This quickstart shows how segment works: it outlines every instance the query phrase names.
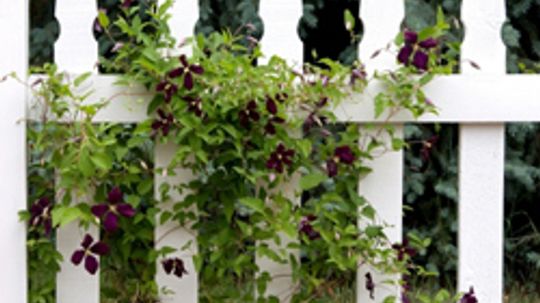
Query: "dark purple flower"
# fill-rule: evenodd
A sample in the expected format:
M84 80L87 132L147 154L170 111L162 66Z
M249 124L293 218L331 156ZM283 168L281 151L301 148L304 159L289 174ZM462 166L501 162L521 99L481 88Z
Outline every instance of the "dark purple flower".
M164 269L167 274L171 274L172 273L179 278L180 278L184 277L182 276L188 274L187 270L185 268L184 261L179 258L169 258L171 259L166 259L162 261L162 265Z
M278 111L277 105L275 101L272 98L268 97L266 99L266 108L269 113L273 115L276 115Z
M161 130L163 136L167 136L170 130L170 129L174 122L174 117L171 112L167 114L161 109L157 109L158 116L153 122L151 126L155 133Z
M413 257L416 255L417 251L413 248L409 246L409 242L408 239L405 239L402 244L397 244L397 243L392 245L392 248L397 251L398 255L398 261L403 261L407 255L409 257Z
M51 215L52 205L51 201L47 197L41 198L32 205L30 209L31 218L30 219L30 225L34 227L41 225L44 227L45 235L49 235L52 229L52 219Z
M102 256L108 254L109 250L109 246L101 241L94 243L93 244L94 240L90 234L86 234L81 244L82 249L76 250L71 257L71 261L74 265L78 265L84 260L85 264L85 268L89 273L93 275L96 273L99 266L98 256Z
M478 303L478 301L475 295L473 287L471 286L468 293L465 293L463 297L461 298L460 303Z
M114 232L118 227L119 215L129 218L133 217L136 212L134 208L129 204L123 202L123 194L118 187L114 187L108 194L108 203L104 203L93 206L91 210L94 215L99 218L104 218L104 227L106 231L110 232Z
M197 97L186 96L182 99L188 103L188 110L194 113L196 116L200 117L203 115L202 106L202 101L201 99Z
M133 0L125 0L123 1L121 6L124 8L128 8L133 4Z
M295 154L294 150L286 148L283 144L279 144L275 151L271 155L269 160L267 161L266 166L267 168L276 170L278 173L282 173L284 170L284 164L290 167L293 163L292 158Z
M253 100L251 100L247 105L244 110L243 110L239 112L239 120L241 125L246 129L249 125L250 121L256 122L259 121L260 117L259 113L257 111L257 103Z
M366 278L365 287L366 289L369 293L370 299L374 300L375 299L374 294L375 288L375 284L372 277L371 272L370 274L369 272L365 274L365 280Z
M168 74L169 77L174 78L184 76L184 86L187 90L191 90L193 87L193 73L200 75L204 73L204 70L202 66L194 64L189 64L186 55L181 55L179 58L182 66L172 70Z
M362 65L360 67L352 69L350 79L350 85L355 85L356 81L361 81L366 79L367 77L367 72L365 71L365 67L366 66Z
M303 216L302 218L299 225L298 229L300 233L305 235L311 240L315 240L319 238L320 238L320 233L315 230L312 224L312 222L316 220L318 218L314 215Z
M422 147L420 151L422 157L424 161L428 161L430 159L431 153L432 150L437 142L438 142L439 138L438 136L432 136L432 137L422 143Z
M285 122L286 121L282 118L277 116L278 111L278 107L276 102L272 98L268 97L266 99L266 108L269 113L270 113L270 117L266 124L264 128L266 133L270 135L274 135L276 132L276 128L275 124L281 124Z
M156 91L158 92L162 92L164 95L164 100L168 103L170 102L174 94L176 94L178 90L178 86L175 84L167 80L162 80L156 87Z
M330 159L327 160L326 165L327 173L329 177L333 177L337 175L338 171L338 163L340 163L348 165L352 165L356 159L356 157L352 150L349 146L344 145L344 146L337 147L334 151L334 156Z
M411 303L411 301L407 294L408 293L402 292L401 295L401 302L404 303Z
M289 97L287 93L283 92L280 92L275 95L275 99L281 103L284 103L288 98Z
M418 42L418 34L413 31L405 30L404 35L405 44L400 50L397 57L398 61L407 66L411 64L420 70L427 70L429 58L429 51L434 48L438 46L438 41L432 38L429 38L422 41Z

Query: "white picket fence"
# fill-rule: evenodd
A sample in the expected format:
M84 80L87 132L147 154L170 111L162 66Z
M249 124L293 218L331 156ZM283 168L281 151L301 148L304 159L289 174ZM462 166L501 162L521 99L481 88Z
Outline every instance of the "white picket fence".
M536 99L540 84L540 77L532 75L505 75L505 48L499 35L505 16L505 0L463 0L462 15L466 33L462 48L462 59L472 59L481 66L480 70L472 69L468 63L461 64L462 74L438 78L428 87L428 95L440 109L440 116L428 115L417 122L460 123L459 159L459 246L458 290L465 291L473 285L481 303L503 303L503 199L504 123L515 121L540 121L540 103ZM28 92L19 83L7 82L0 85L0 192L2 196L0 219L0 303L23 303L27 301L26 238L25 225L18 220L17 212L26 207L26 187L25 118L33 118L27 110ZM60 68L74 73L95 70L97 43L92 36L91 27L96 15L96 1L58 0L56 13L61 25L61 36L56 45L56 61ZM392 241L400 241L402 236L402 188L403 152L392 152L372 162L374 173L360 182L359 191L375 205L381 217L394 226L385 231ZM363 0L360 15L365 27L365 34L360 46L362 59L370 70L388 68L396 65L394 55L384 53L375 59L370 59L371 54L391 41L399 30L404 14L403 0ZM265 23L265 34L261 43L266 54L278 54L297 64L302 61L302 45L297 35L297 24L302 14L301 0L261 0L261 16ZM0 36L6 44L0 50L0 74L15 71L24 76L28 66L28 0L0 0ZM57 278L57 303L99 303L99 278L89 276L82 270L71 265L67 260ZM197 278L192 264L188 262L189 275L181 280L170 278L158 269L157 282L176 291L174 295L163 297L163 302L197 303ZM145 105L126 97L117 100L96 117L96 122L137 122L145 119ZM366 94L354 98L335 111L341 120L360 124L374 121L372 99L378 88L374 84ZM198 15L198 0L177 0L172 27L177 38L191 36ZM75 227L62 229L58 235L58 247L67 257L79 245L83 232ZM114 76L99 75L91 79L96 92L92 98L97 99L125 89L112 86ZM192 237L188 232L177 231L160 244L180 246ZM157 146L156 165L166 165L172 146ZM358 275L358 303L371 302L364 289L364 279L361 271ZM280 279L272 284L271 293L281 294L291 286L290 280ZM261 266L277 274L289 270L265 260L258 260ZM409 115L399 115L392 121L401 132L403 122L415 122ZM389 294L398 294L398 288L383 290ZM166 227L156 229L156 237L161 236ZM177 178L190 178L181 172ZM163 178L155 176L158 184ZM378 299L383 296L378 289ZM375 276L376 282L383 277Z

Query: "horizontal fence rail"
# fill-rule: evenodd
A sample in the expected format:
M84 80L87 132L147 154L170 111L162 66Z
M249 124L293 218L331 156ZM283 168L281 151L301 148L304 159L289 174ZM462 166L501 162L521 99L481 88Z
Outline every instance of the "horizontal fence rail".
M505 49L499 34L505 15L504 0L463 0L462 20L467 29L462 48L462 74L440 77L427 87L426 93L439 110L440 115L427 115L417 120L405 114L398 114L389 121L401 129L401 124L407 122L447 122L460 123L459 204L459 250L458 287L461 292L474 285L480 303L502 303L503 233L503 199L504 123L516 121L540 121L540 104L537 100L540 77L531 75L505 75ZM26 208L26 171L24 119L39 119L39 110L22 86L11 83L0 87L0 97L3 101L0 113L0 137L11 150L0 152L0 188L4 194L4 211L0 213L0 242L10 246L10 250L0 250L0 298L2 302L25 302L27 297L24 223L17 222L17 210ZM94 1L57 0L57 15L62 27L60 39L56 45L57 62L60 68L74 74L96 69L97 45L91 30L97 12ZM392 227L386 231L392 241L400 241L401 235L403 153L395 151L371 163L375 173L359 183L359 189L374 205L380 214ZM372 60L369 55L390 42L398 31L404 16L403 3L395 0L362 0L360 16L365 26L364 38L360 45L361 57L369 70L392 68L395 64L395 55L384 53ZM261 16L265 23L265 33L262 43L267 55L279 54L293 64L301 65L302 45L296 34L297 23L302 14L301 1L285 0L261 0ZM94 75L88 80L86 88L95 90L88 102L97 102L115 95L110 104L96 116L95 122L136 123L147 119L144 91L141 87L120 87L113 85L116 76ZM23 76L27 70L28 36L28 0L12 1L0 0L0 5L6 9L0 12L0 37L7 37L11 45L1 51L3 55L12 59L0 61L0 73L14 71ZM58 279L58 302L99 303L99 279L83 284L71 284L79 269L65 261ZM383 122L374 118L373 98L382 87L375 82L364 95L355 95L334 110L340 121L356 123ZM180 283L170 279L158 268L157 284L177 290L175 294L163 296L164 302L197 303L197 278L191 262L189 268L190 275ZM177 0L171 26L179 41L192 34L198 15L197 0ZM168 236L162 244L180 246L193 239L191 232L179 231ZM157 146L155 161L157 165L167 165L172 146ZM80 232L74 229L60 233L58 247L72 247L71 238ZM372 302L364 290L363 276L359 273L357 281L358 302ZM276 283L269 292L279 294L287 291L288 283ZM468 58L478 62L481 70L473 69L467 62ZM174 181L187 181L191 177L181 172ZM385 193L377 189L382 182L391 187ZM156 175L156 198L159 184L167 181ZM397 295L400 290L393 288L384 292ZM159 237L164 229L158 228L155 235ZM272 268L271 264L260 263L262 267ZM284 268L276 267L276 273L281 274ZM376 282L386 278L377 276ZM28 111L23 113L27 102Z

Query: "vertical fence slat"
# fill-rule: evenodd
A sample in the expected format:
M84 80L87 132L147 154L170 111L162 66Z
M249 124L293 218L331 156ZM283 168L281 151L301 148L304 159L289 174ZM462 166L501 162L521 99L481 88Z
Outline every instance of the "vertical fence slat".
M393 227L385 229L385 233L391 242L400 242L402 238L402 199L403 177L403 151L389 152L380 157L375 159L368 164L374 171L360 182L359 187L360 194L366 197L376 210L379 219ZM360 59L366 65L366 69L370 74L375 70L384 70L393 68L396 64L395 54L383 51L376 58L372 59L372 54L391 43L400 30L400 26L404 16L404 3L393 0L378 0L376 1L362 1L360 15L365 29L363 38L360 47ZM389 276L373 271L368 267L364 266L358 269L357 278L357 302L373 302L365 288L365 273L370 272L376 285L375 294L375 302L382 302L385 296L399 296L399 287L387 285L380 282L387 280L398 280L399 276ZM403 137L403 125L396 125L396 136ZM390 145L389 140L385 140L385 144ZM381 190L382 183L385 189Z
M262 50L266 57L261 61L265 62L273 55L278 55L288 60L289 64L294 64L301 65L303 61L303 50L302 43L298 36L297 30L297 26L303 12L301 0L262 0L260 3L260 15L264 23L264 34L262 38Z
M60 35L55 47L55 61L61 70L65 70L71 73L77 73L86 72L94 69L98 60L98 50L97 43L93 36L93 29L94 21L97 16L96 1L94 0L83 1L75 0L57 0L56 5L56 13L60 26Z
M71 256L75 250L79 249L85 234L90 233L94 239L99 239L99 233L96 227L92 226L88 232L81 230L78 226L78 222L74 222L63 227L57 230L57 250L63 255L64 259L61 265L61 271L57 274L56 303L100 303L100 285L99 272L92 276L84 268L84 263L76 267L70 261Z
M2 106L0 113L0 137L5 148L0 154L0 191L3 196L0 217L0 242L4 246L0 251L0 296L2 302L27 302L26 240L26 231L23 223L19 222L17 212L26 208L26 176L25 103L25 86L12 81L0 84L0 98ZM2 48L1 52L4 59L0 60L0 76L13 71L23 78L26 76L28 59L28 37L29 9L27 0L14 1L6 0L0 0L0 36L8 46Z
M180 279L173 275L167 275L164 271L159 261L157 265L157 273L156 280L161 290L163 286L175 293L169 294L164 294L160 292L160 299L165 303L170 302L194 303L198 302L198 279L192 257L197 251L195 232L187 227L178 228L179 226L177 222L172 221L162 225L159 222L161 216L158 214L157 221L158 225L155 232L156 244L157 249L167 246L180 250L169 257L178 257L183 260L188 274ZM157 201L161 200L160 188L161 184L166 183L171 184L170 195L172 202L177 202L182 200L183 196L178 193L172 186L184 183L193 178L190 171L181 169L175 171L176 176L166 176L159 174L155 174L155 196ZM173 157L177 146L173 144L157 144L155 151L155 164L157 168L166 168ZM183 252L179 249L192 240L191 248L189 251ZM173 205L168 205L167 209L171 209Z
M199 0L176 0L171 10L172 14L169 24L173 36L179 44L185 39L194 35L195 26L197 21L199 17ZM188 55L192 54L190 49L185 48L182 52ZM162 3L165 1L161 0L158 3Z
M505 129L504 124L492 124L488 125L460 125L459 172L459 244L458 290L466 291L473 286L480 302L488 302L499 303L503 302L503 257L504 195L503 191L504 181L504 143ZM505 16L505 0L463 0L462 9L462 19L465 25L466 33L461 54L463 60L472 60L480 65L480 70L473 69L467 61L462 62L463 73L505 74L505 47L501 38L501 29Z

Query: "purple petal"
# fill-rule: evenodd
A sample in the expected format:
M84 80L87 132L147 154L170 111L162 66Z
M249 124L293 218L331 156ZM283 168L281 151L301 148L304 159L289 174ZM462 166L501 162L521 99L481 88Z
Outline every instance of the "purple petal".
M40 216L42 213L44 209L39 203L36 203L32 205L30 209L30 214L31 212L32 216Z
M430 49L436 47L438 45L438 41L436 39L432 38L427 38L429 39L423 40L423 41L419 43L420 47L427 49Z
M52 219L50 218L46 219L43 222L45 234L46 235L48 236L51 232L52 228Z
M108 201L113 204L118 203L123 201L123 194L119 187L113 187L109 193L108 196Z
M99 241L101 242L98 242L91 247L90 251L96 254L101 256L107 254L109 251L110 250L108 245L106 243Z
M326 167L328 176L331 177L333 177L337 175L338 169L337 163L332 159L328 160L327 159Z
M47 208L51 203L49 199L47 198L41 198L38 200L38 204L43 208Z
M400 50L398 55L397 58L399 62L405 65L408 65L409 63L410 57L413 51L413 47L408 45L406 46L405 46Z
M81 262L85 254L84 250L78 250L74 252L71 258L71 262L75 265L79 265Z
M204 73L204 68L202 66L198 65L192 65L191 64L190 69L193 73L198 74L200 75Z
M164 269L164 271L168 274L170 274L172 272L174 265L174 261L171 259L167 259L162 261L162 265Z
M193 78L191 73L189 72L184 74L184 86L187 90L191 90L193 87Z
M428 65L428 61L429 57L428 56L425 52L421 51L417 51L414 56L413 61L413 65L419 69L422 70L426 70Z
M274 125L270 122L268 122L265 126L264 128L266 133L270 135L274 135L276 133L276 129Z
M355 156L354 154L349 146L342 146L335 149L335 156L339 157L340 162L347 164L352 164L355 160Z
M85 268L89 273L93 275L96 273L99 266L99 265L98 261L94 256L90 255L86 257L85 262Z
M109 205L105 204L97 204L99 205L92 206L91 211L96 217L101 218L109 209Z
M169 72L168 75L171 78L175 78L179 77L184 73L184 69L183 67L179 67L179 68L174 69Z
M129 218L133 217L136 213L135 209L129 204L125 203L121 203L123 204L119 204L116 209L117 209L118 213L119 213L125 217L129 217Z
M124 0L122 4L122 7L125 8L129 8L132 4L133 0Z
M92 236L90 234L86 234L81 244L82 247L86 249L88 249L92 243L94 241Z
M168 83L167 81L161 81L161 82L157 84L156 89L157 92L160 92L164 90Z
M418 39L418 35L416 32L408 30L405 30L404 33L404 39L407 45L408 44L414 44L416 43Z
M189 65L189 63L188 63L186 55L184 55L184 54L180 56L179 59L182 64L184 67L188 67Z
M108 212L105 218L104 225L106 231L111 232L115 231L118 227L118 219L117 215L112 212Z
M269 112L274 115L277 114L277 106L276 102L272 99L271 98L267 98L266 103L266 107L268 111Z

